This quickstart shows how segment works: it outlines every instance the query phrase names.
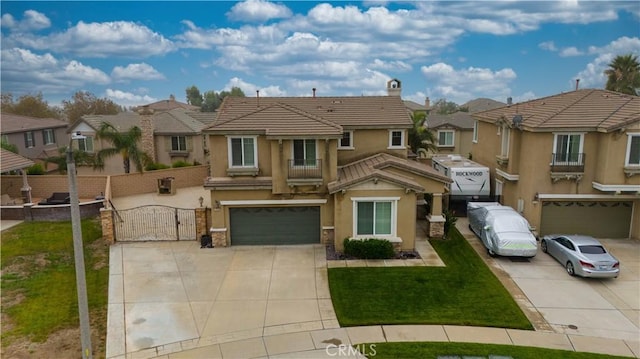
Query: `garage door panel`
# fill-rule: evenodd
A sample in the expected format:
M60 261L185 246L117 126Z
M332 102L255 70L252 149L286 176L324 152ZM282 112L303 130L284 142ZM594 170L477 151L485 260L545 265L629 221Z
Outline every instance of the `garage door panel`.
M630 228L633 203L629 201L551 201L543 203L540 234L543 235L556 233L583 234L603 238L628 238Z
M245 208L230 208L231 245L262 245L287 244L320 243L320 207L249 207Z

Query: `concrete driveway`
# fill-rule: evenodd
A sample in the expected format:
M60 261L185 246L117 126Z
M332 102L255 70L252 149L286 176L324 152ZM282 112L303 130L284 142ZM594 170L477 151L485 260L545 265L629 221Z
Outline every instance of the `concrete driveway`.
M505 257L490 258L484 250L480 241L468 228L467 218L460 218L456 226L498 275L505 272L515 284L528 300L524 307L531 306L540 313L553 331L560 333L630 340L637 341L640 337L640 242L629 240L601 240L605 247L621 261L621 275L616 279L594 279L568 276L563 266L550 256L540 251L535 257L527 261L515 261Z
M270 335L339 328L330 298L327 276L325 247L320 245L292 246L260 246L202 249L196 241L183 242L121 243L111 246L107 358L119 357L136 351L143 356L146 349L159 353L164 350L172 352L177 348L185 349L210 342L215 353L199 353L211 357L250 357L267 355L261 337ZM248 344L239 347L231 342L257 338L255 349ZM288 351L295 351L296 342L287 337Z

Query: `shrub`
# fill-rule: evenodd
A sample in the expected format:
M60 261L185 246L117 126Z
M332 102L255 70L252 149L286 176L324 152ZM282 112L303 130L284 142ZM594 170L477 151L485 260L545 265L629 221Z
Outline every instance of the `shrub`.
M370 238L361 240L345 238L344 243L344 251L345 255L363 259L386 259L393 258L395 255L393 244L387 240L382 239Z
M164 169L170 168L170 166L160 163L150 163L146 165L145 169L146 171L150 171Z
M44 167L39 163L37 163L33 165L29 167L28 167L26 171L28 175L44 175L45 173Z
M443 213L445 218L444 231L444 237L447 238L450 231L455 225L458 219L455 215L455 213L449 210L444 210Z
M172 163L172 167L175 168L185 167L192 166L192 164L183 160L180 160Z

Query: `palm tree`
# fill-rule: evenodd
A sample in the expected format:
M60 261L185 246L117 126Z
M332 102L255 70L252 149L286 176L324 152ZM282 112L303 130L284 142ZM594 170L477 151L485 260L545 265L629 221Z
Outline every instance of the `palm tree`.
M637 95L640 88L640 64L638 61L638 57L631 54L619 55L614 58L612 62L608 64L609 68L603 72L608 76L608 80L606 84L606 89L609 90L631 95Z
M429 151L435 152L437 149L435 136L432 131L425 126L426 118L426 114L423 112L414 112L411 116L413 127L409 131L409 144L413 152L417 154L420 148Z
M141 129L136 126L132 127L126 132L120 132L111 124L103 122L96 134L96 139L103 139L111 143L113 147L103 149L97 152L95 157L94 168L100 169L104 169L104 160L109 157L119 154L122 156L124 169L125 173L130 173L131 162L133 162L137 168L138 172L142 172L144 166L149 160L148 155L138 147L138 143L142 135Z

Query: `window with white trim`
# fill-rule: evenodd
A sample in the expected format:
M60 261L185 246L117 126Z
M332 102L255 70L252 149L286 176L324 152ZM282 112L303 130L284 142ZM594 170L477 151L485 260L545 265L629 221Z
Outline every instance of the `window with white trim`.
M178 152L187 152L186 136L171 136L171 151Z
M43 141L44 145L55 144L55 134L53 129L44 129L42 132L43 137Z
M78 139L78 148L79 150L84 152L93 153L94 151L93 141L93 137L90 136L86 136L85 138Z
M454 141L455 131L453 130L438 130L437 134L438 136L438 146L441 147L453 147L454 145Z
M388 198L368 199L363 198L354 201L354 236L359 237L375 236L378 237L395 237L396 233L396 206L397 200Z
M230 167L257 167L257 137L228 137L228 154Z
M338 149L353 149L353 131L344 131L342 137L338 143Z
M293 140L293 152L294 166L316 166L316 155L317 151L316 146L316 139L301 139L299 140Z
M553 163L557 164L562 163L575 163L582 164L583 137L584 133L556 133L554 137L554 148Z
M625 162L625 166L640 166L640 133L632 133L628 135L628 140L626 157Z
M509 153L510 131L509 127L505 125L503 127L502 125L501 135L502 139L501 140L501 156L504 158L508 158Z
M475 143L479 142L478 141L478 122L476 119L473 124L473 137L472 141Z
M389 133L389 148L394 149L401 149L405 148L404 132L406 132L403 130L390 130Z
M27 148L31 148L35 147L35 140L33 131L29 131L24 133L25 147Z

